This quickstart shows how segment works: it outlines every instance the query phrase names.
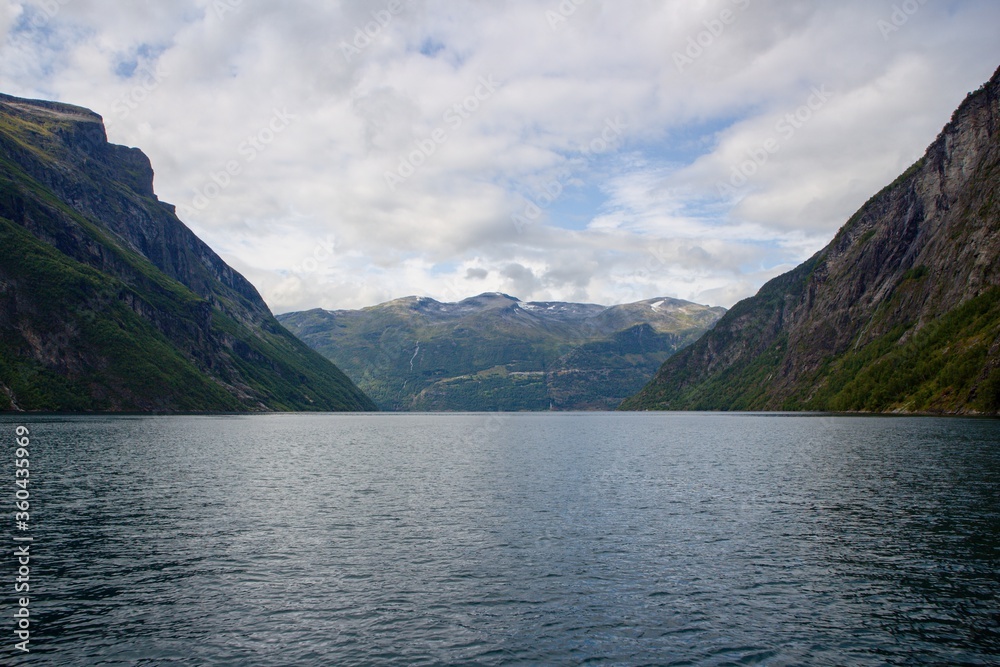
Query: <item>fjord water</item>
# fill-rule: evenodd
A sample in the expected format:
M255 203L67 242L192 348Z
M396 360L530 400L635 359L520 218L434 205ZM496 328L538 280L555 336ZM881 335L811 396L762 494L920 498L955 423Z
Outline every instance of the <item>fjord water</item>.
M479 415L284 415L203 417L2 417L11 442L16 423L32 427L33 651L27 658L14 656L10 620L4 664L99 665L641 665L796 665L997 664L1000 646L1000 423L994 420L714 414L545 414ZM13 589L6 585L5 608L12 611ZM2 567L12 581L14 566L8 557ZM13 464L4 465L13 489Z

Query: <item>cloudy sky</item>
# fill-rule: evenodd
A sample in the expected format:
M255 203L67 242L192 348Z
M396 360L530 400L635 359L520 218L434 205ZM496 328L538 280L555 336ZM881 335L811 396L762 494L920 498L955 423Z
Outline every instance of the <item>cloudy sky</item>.
M1000 63L1000 3L992 1L872 0L845 1L687 0L187 0L116 2L109 0L0 0L0 93L75 103L103 114L111 141L141 148L152 159L159 198L176 204L182 220L255 284L275 313L315 307L352 309L415 293L450 301L487 291L502 291L527 300L559 299L612 304L666 295L727 307L821 248L859 205L921 155L965 95L988 79Z

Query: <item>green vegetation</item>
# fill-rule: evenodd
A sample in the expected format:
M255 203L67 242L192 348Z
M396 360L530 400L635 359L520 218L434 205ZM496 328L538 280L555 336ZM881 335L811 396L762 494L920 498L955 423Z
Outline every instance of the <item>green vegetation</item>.
M909 280L916 281L921 280L927 276L930 270L924 265L920 265L904 272L900 282L904 282Z
M706 377L696 374L690 365L679 364L671 370L671 382L653 381L641 393L624 403L622 409L757 410L769 409L831 411L948 413L963 412L994 414L1000 411L1000 365L997 361L997 345L1000 340L1000 287L993 288L919 327L912 324L898 325L864 345L827 358L818 370L797 382L791 390L784 392L776 406L773 379L778 376L787 358L787 334L780 335L776 342L744 363L730 365ZM922 280L928 275L926 268L916 267L901 282Z
M516 374L507 373L495 374L485 372L474 375L450 378L438 382L425 389L413 399L411 410L422 411L534 411L548 409L549 401L544 373Z
M882 412L891 411L924 412L952 412L964 407L983 414L1000 412L1000 365L988 361L997 357L991 350L1000 338L1000 288L992 288L939 318L932 320L914 333L913 327L900 326L858 350L852 350L829 363L815 379L823 387L812 400L803 404L809 409Z
M376 408L339 370L280 326L250 284L230 269L151 194L152 173L140 152L106 144L96 115L65 105L28 102L0 96L0 305L0 409L56 411L130 411L363 410Z
M713 324L724 311L679 301L662 300L670 305L655 309L656 300L607 308L581 304L522 304L504 295L483 295L455 304L442 304L429 299L402 299L359 311L310 311L283 315L278 319L305 342L337 364L384 410L549 410L612 409L643 386L663 361L677 350L693 342Z
M241 404L177 352L163 336L124 304L136 295L122 283L68 258L41 242L8 220L0 217L0 246L14 251L0 258L0 271L9 292L14 285L21 291L29 289L43 307L32 316L31 331L39 339L33 344L9 328L0 329L0 382L12 391L21 409L82 411L113 408L113 396L156 397L150 408L185 410L238 410ZM89 372L68 372L77 365L90 367Z
M734 306L703 339L669 359L641 392L622 404L624 409L805 410L985 414L1000 414L1000 222L996 197L1000 184L1000 136L981 129L994 126L1000 111L1000 69L989 83L965 101L923 157L873 197L848 220L828 246L798 268L767 283L757 295Z

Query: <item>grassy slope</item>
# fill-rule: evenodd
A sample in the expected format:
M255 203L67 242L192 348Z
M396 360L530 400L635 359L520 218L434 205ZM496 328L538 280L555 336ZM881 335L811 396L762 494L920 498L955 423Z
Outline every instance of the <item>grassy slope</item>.
M822 387L812 399L789 405L788 407L844 411L973 412L994 414L1000 411L1000 364L987 362L997 359L1000 342L1000 288L992 288L979 296L967 301L908 337L911 327L901 326L863 347L830 360L813 381ZM926 281L927 275L908 278Z
M934 249L901 274L875 308L847 325L866 324L850 334L849 345L838 345L839 354L832 353L786 387L771 380L789 371L789 359L803 360L803 348L788 350L788 332L775 317L784 303L794 309L804 304L801 288L809 285L812 270L805 265L763 287L758 295L736 305L703 340L672 358L643 391L623 404L623 409L741 410L762 409L997 414L1000 410L1000 288L997 284L995 232L1000 215L1000 168L994 132L977 145L975 171L940 214L948 225L941 233L928 226L923 233L936 233L925 247ZM982 109L995 108L997 74L991 82L967 98L927 154L869 200L845 223L827 249L811 262L824 262L824 253L837 250L849 272L862 260L865 245L883 236L883 248L905 235L905 217L920 201L908 199L906 190L934 158L941 161L946 147L942 139L964 114L979 113L976 121L967 124L968 132L982 131L996 114ZM905 202L888 225L884 219L862 234L856 228L864 219L886 215L896 199ZM827 320L829 339L851 329ZM979 286L960 300L940 296L962 292L968 286ZM839 281L820 287L853 294ZM823 338L812 335L809 350L822 350ZM863 267L858 275L866 276L873 272ZM885 241L886 229L897 235ZM780 324L767 330L765 323Z
M126 285L83 264L71 260L6 219L0 218L0 245L6 250L0 260L0 270L8 286L30 286L35 303L43 305L31 314L32 328L42 338L35 343L50 364L42 364L29 352L33 345L13 329L0 329L0 382L13 391L21 410L109 410L123 400L137 408L142 397L156 396L153 408L183 410L239 410L241 404L187 360L156 329L129 309L118 297L130 291ZM86 371L59 373L60 366L74 361L64 358L68 346L74 347L74 356L89 362Z
M887 412L954 412L997 413L1000 409L1000 353L1000 288L995 287L953 309L914 332L912 323L897 326L865 345L827 359L818 371L799 383L799 390L782 402L780 409ZM622 405L623 409L755 410L771 408L768 379L778 371L785 357L788 335L780 334L765 349L748 360L700 377L675 373L671 383L652 383ZM928 273L919 267L905 275L893 296L878 312L892 312L896 300L902 298L910 281L930 280ZM738 303L731 312L738 316L741 308ZM721 347L729 342L724 338L715 342Z
M320 353L334 361L383 409L408 410L548 409L544 391L539 392L521 377L491 371L495 368L517 371L536 370L555 360L565 351L558 341L542 332L530 337L483 317L455 332L451 326L431 323L403 308L389 311L368 313L363 317L340 318L330 323L328 315L313 311L282 318L285 324Z
M37 237L9 218L0 219L0 311L0 323L0 409L50 410L219 411L259 410L370 410L376 407L339 369L296 339L268 315L258 328L236 322L139 254L126 247L105 228L78 213L6 155L0 154L0 214L31 222ZM0 137L12 152L64 173L73 173L74 165L56 158L61 147L58 133L67 129L69 122L36 123L0 114ZM103 180L100 185L163 216L167 211L154 199L127 186L128 179L139 180L142 175L121 174L125 181ZM57 250L54 245L104 265L115 266L115 275L96 269ZM222 303L233 303L233 292L212 296Z
M782 310L789 294L795 297L801 294L817 261L815 257L790 272L771 280L763 286L756 296L735 304L710 333L673 357L670 362L672 373L670 382L659 382L660 373L636 395L624 401L620 407L624 410L749 410L762 409L768 399L768 380L779 368L787 348L787 336L777 332ZM708 346L718 349L733 347L743 352L735 362L718 369L706 367L702 360L709 354Z
M711 322L678 317L687 328L675 334L659 333L647 326L613 333L595 333L582 324L544 323L489 311L457 321L436 322L409 308L380 306L349 314L312 311L288 314L280 318L291 330L346 371L359 386L385 410L490 410L613 409L622 399L638 390L674 350L693 341ZM711 313L703 316L714 321Z

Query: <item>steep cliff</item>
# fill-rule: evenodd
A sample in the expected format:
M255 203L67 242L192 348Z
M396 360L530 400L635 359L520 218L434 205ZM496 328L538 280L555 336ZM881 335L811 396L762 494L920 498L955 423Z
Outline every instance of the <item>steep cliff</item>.
M758 294L735 305L702 340L666 362L648 386L622 406L626 409L703 409L736 410L800 409L887 412L996 413L1000 407L1000 142L1000 68L988 83L967 97L922 158L851 217L828 246L794 270L767 283Z
M277 323L253 286L223 261L175 216L173 207L158 200L153 191L153 172L148 159L137 149L108 144L101 117L81 107L0 96L0 409L93 411L344 410L373 409L374 405L331 363L302 344Z

